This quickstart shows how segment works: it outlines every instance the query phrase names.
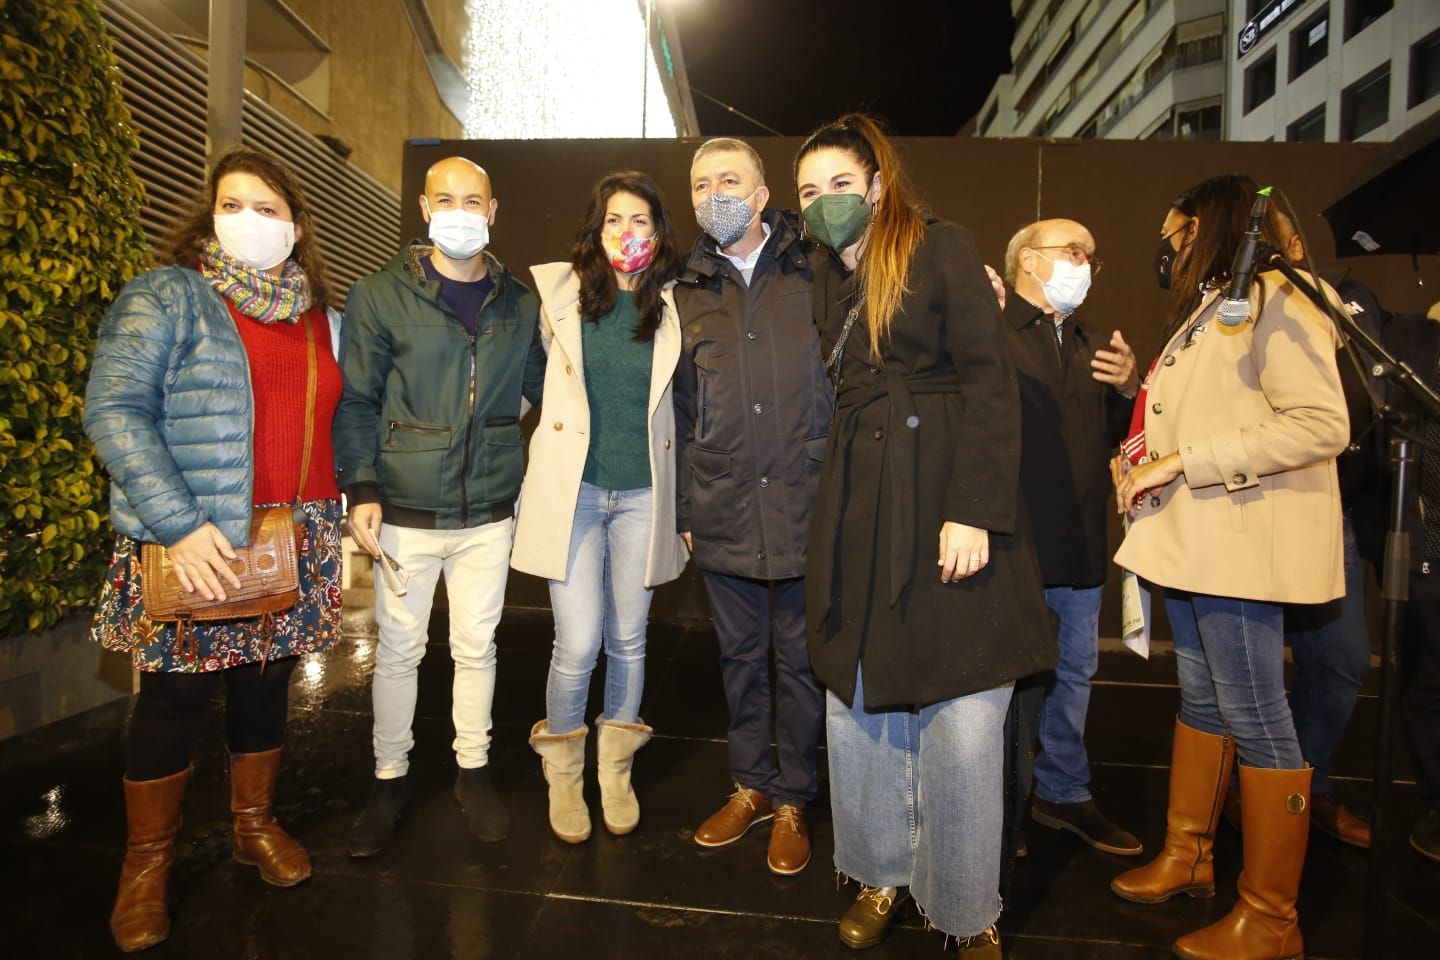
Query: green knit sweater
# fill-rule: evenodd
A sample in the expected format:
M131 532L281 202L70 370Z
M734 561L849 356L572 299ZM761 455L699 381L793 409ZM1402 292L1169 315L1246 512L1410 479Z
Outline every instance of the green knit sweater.
M582 322L582 344L587 397L590 411L590 444L582 480L606 490L628 490L652 486L648 445L648 410L653 344L632 339L640 317L631 292L621 290L614 308L594 322L587 318Z

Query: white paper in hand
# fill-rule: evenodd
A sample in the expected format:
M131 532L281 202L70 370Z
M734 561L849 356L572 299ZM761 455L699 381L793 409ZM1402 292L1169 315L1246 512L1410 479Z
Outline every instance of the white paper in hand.
M1151 593L1134 573L1128 570L1122 570L1121 593L1122 640L1126 648L1148 660L1150 650L1148 624L1151 618ZM1123 523L1127 533L1130 526L1128 516Z

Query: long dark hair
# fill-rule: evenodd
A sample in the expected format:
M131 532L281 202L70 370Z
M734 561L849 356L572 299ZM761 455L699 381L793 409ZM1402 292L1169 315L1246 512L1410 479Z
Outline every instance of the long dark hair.
M1173 267L1167 323L1167 340L1185 322L1204 296L1204 289L1222 283L1227 277L1237 249L1242 241L1259 185L1246 174L1224 174L1207 179L1185 190L1172 202L1171 207L1188 217L1198 218L1198 225ZM1262 224L1262 240L1279 249L1285 240L1276 206L1272 203Z
M616 193L629 193L649 204L654 227L655 247L653 258L633 292L640 318L633 339L644 342L652 340L661 322L663 309L662 288L677 272L679 253L672 224L665 211L662 191L648 176L637 171L621 171L607 175L596 184L584 219L577 233L571 253L571 263L581 283L580 305L583 318L595 320L612 310L616 303L618 287L613 268L600 240L609 201Z
M798 167L803 157L823 148L836 148L854 155L868 181L878 169L881 174L881 195L876 203L871 229L857 271L860 294L865 303L865 317L873 354L878 357L889 332L890 325L908 290L909 271L915 254L925 234L925 212L905 174L899 154L879 122L868 115L853 112L819 128L806 139L795 156L794 173L798 183Z
M222 156L207 179L206 186L189 213L177 223L163 254L165 262L193 268L199 261L204 247L215 235L213 217L218 185L222 178L231 173L246 173L256 176L285 199L297 230L297 239L291 256L306 273L313 305L323 309L331 303L323 259L319 250L310 209L296 176L285 163L270 154L247 147L236 147Z

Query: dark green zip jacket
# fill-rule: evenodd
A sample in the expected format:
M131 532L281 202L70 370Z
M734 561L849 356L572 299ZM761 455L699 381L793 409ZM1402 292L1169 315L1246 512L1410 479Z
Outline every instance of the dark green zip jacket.
M351 504L380 501L385 522L408 527L451 529L473 527L510 516L523 477L522 397L536 405L541 397L546 359L538 333L538 299L488 252L484 253L496 286L484 304L474 337L439 297L440 284L427 278L421 263L432 247L414 240L380 271L359 281L349 292L339 354L345 389L334 419L334 443L341 485Z

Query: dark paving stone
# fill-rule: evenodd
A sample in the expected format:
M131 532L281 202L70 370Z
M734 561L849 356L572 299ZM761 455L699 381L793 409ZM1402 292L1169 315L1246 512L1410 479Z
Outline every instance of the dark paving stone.
M206 718L179 845L174 936L155 957L624 957L847 957L833 925L856 891L834 881L828 800L823 793L810 812L815 859L797 878L775 878L764 865L768 825L721 851L701 851L691 832L729 793L724 735L727 724L714 632L705 623L652 623L643 715L657 735L636 760L635 783L643 808L641 827L629 837L611 837L602 826L591 760L588 789L596 830L590 842L571 847L550 835L541 767L525 739L541 714L553 627L545 613L509 611L499 631L500 673L492 754L497 783L515 821L508 840L488 845L470 840L450 791L455 773L450 716L451 671L442 609L432 624L432 645L422 666L411 773L414 796L410 815L392 846L374 859L356 862L345 852L350 824L366 798L372 774L369 685L374 644L357 638L297 669L277 813L312 853L317 876L295 891L274 890L231 860L222 702ZM112 954L106 922L123 845L123 728L130 704L121 701L0 745L0 903L6 904L8 954L87 958ZM1069 835L1029 824L1030 857L1017 866L1001 924L1008 957L1041 960L1161 960L1175 937L1221 916L1234 902L1242 839L1226 827L1218 838L1219 892L1215 899L1145 907L1121 902L1107 891L1111 878L1138 861L1097 853ZM1170 739L1177 701L1172 658L1106 652L1093 698L1089 736L1097 803L1154 851L1163 839ZM1359 957L1367 860L1362 852L1313 836L1301 890L1301 916L1311 960ZM1406 833L1421 811L1413 787L1397 787L1386 935L1394 957L1440 956L1440 909L1433 898L1440 870L1407 848ZM1341 775L1368 776L1377 703L1365 697L1338 754ZM869 957L913 957L939 948L941 939L910 916ZM1346 780L1346 799L1365 810L1369 784ZM592 709L600 706L603 663L592 686Z

